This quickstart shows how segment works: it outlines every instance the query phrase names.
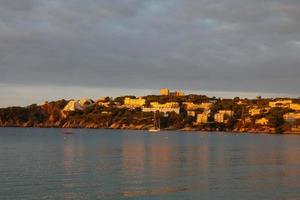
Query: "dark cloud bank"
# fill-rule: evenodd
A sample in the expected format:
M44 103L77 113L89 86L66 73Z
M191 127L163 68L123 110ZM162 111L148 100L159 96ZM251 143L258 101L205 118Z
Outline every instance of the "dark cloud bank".
M0 0L0 84L45 85L130 88L150 89L164 86L195 90L238 91L284 93L300 94L300 0L294 0L177 0L164 1L160 0L5 0Z

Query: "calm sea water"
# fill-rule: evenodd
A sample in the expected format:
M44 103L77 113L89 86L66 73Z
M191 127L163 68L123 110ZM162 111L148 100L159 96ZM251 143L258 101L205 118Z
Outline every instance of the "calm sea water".
M261 135L247 134L243 135L212 133L191 133L167 132L160 134L151 134L141 131L93 130L73 130L74 134L70 135L62 134L63 129L31 129L1 128L0 133L0 199L39 199L159 199L291 199L300 199L300 136L284 135Z

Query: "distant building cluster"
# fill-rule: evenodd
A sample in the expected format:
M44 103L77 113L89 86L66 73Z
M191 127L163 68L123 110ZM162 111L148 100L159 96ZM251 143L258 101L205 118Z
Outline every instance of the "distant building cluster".
M94 102L93 100L85 98L83 99L69 101L67 105L63 108L62 113L66 113L76 111L81 111L93 105L96 105L108 108L112 106L119 108L135 109L140 108L142 112L157 112L166 114L169 113L173 113L189 117L194 120L194 125L203 125L211 123L219 123L228 124L233 119L242 124L249 123L259 126L266 126L270 125L270 114L275 108L284 109L283 120L287 123L294 123L299 122L300 126L300 105L299 101L295 101L292 99L273 99L267 100L262 104L243 99L243 100L238 99L234 101L234 105L239 106L243 109L236 113L232 105L226 108L224 106L229 102L233 103L233 100L227 99L208 99L204 100L188 101L184 98L178 98L184 101L174 101L175 97L185 97L183 91L176 91L172 92L167 88L160 89L160 96L156 95L156 101L146 96L137 98L133 96L132 97L128 96L123 98L123 102L116 101L112 98L107 97L103 97ZM169 101L166 102L165 96L170 96ZM102 112L109 113L106 110Z

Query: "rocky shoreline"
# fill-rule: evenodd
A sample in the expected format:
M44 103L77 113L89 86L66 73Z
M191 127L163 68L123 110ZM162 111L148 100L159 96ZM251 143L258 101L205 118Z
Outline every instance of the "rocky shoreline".
M36 124L32 126L28 126L28 124L16 125L18 124L2 124L1 123L0 128L43 128L74 129L103 129L124 130L148 130L153 127L152 126L151 124L139 125L129 125L129 126L122 124L112 124L111 126L107 127L100 126L96 124L91 123L83 125L84 124L76 124L76 125L69 122L68 122L63 125L64 126L60 126L57 124ZM275 134L275 130L270 128L258 129L252 129L244 130L246 129L238 130L231 130L229 129L225 130L203 129L195 128L191 127L187 127L179 129L178 129L170 127L168 128L162 128L161 131L170 131L191 132L201 132L205 133L209 132L230 133L244 134L242 133L264 134ZM293 134L297 135L300 134L300 131L299 133L295 132L286 132L283 134Z

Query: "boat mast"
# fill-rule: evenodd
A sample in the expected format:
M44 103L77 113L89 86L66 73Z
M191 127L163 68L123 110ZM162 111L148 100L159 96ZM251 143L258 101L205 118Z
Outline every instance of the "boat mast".
M160 114L158 117L158 129L160 129Z
M154 113L154 120L153 118L154 124L154 129L160 129L160 116L157 117L157 113L155 111Z

